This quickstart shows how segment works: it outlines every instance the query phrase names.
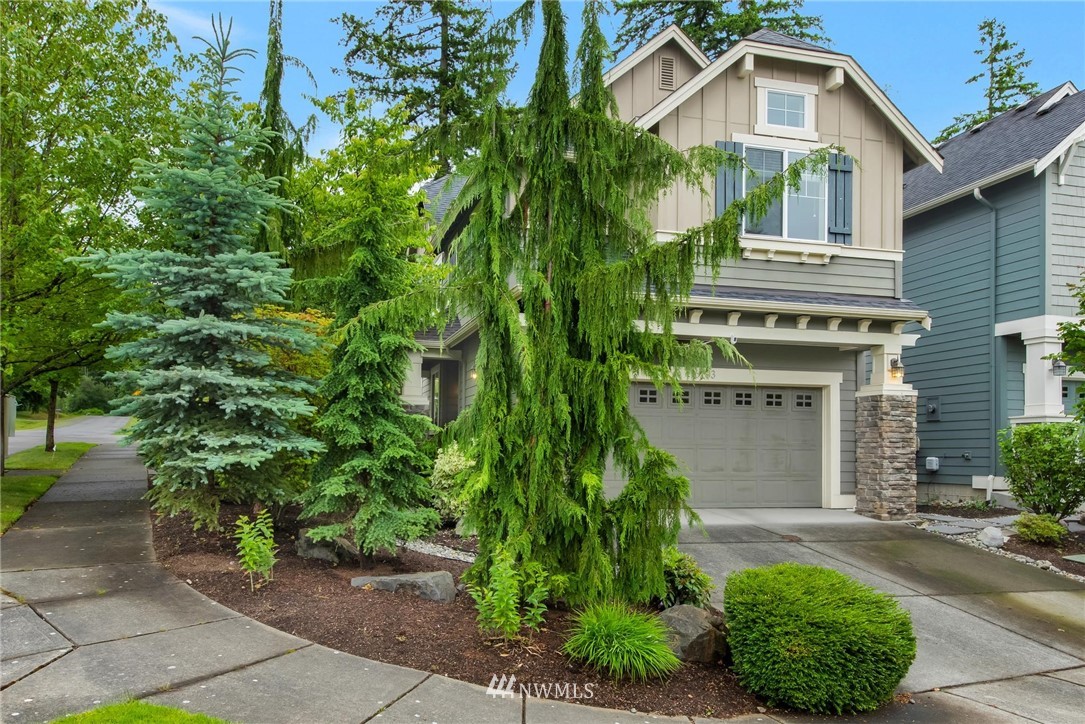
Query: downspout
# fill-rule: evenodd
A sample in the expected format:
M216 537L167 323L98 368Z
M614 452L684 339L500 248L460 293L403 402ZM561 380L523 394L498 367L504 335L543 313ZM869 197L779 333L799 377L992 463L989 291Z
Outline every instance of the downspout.
M975 187L973 191L973 198L989 210L989 218L991 245L991 252L989 262L989 281L988 298L991 317L991 326L989 330L989 390L988 397L990 401L989 436L989 455L990 465L987 476L993 476L998 470L997 419L998 415L997 402L997 373L996 364L997 352L994 328L996 321L996 296L998 263L997 208L982 195L980 187ZM991 485L988 485L988 499L990 499Z

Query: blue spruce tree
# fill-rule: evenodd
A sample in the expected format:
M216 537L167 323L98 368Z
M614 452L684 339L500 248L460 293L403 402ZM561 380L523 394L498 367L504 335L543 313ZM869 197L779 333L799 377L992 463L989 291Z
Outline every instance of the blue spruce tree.
M285 303L292 275L276 254L252 252L251 246L269 210L288 208L273 192L278 181L246 169L243 159L268 142L269 132L240 125L233 62L253 52L229 49L229 31L220 20L202 58L203 98L192 116L182 118L184 138L163 163L142 163L139 195L147 212L169 229L170 241L165 248L96 253L82 260L138 301L139 312L111 312L103 325L131 336L132 340L112 348L108 355L128 368L118 376L130 392L116 412L138 418L128 436L156 476L148 496L157 511L167 514L191 512L195 526L217 527L220 503L282 503L293 495L277 473L280 465L293 457L315 455L322 444L293 430L289 422L314 410L301 395L314 389L312 384L272 365L268 350L278 348L311 351L318 342L306 327L256 315L261 306Z

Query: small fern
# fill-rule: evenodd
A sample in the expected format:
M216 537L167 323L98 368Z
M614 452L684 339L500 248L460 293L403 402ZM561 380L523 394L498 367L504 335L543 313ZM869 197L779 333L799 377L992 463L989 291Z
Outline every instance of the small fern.
M241 567L248 573L250 580L250 590L255 591L255 574L261 574L264 584L273 580L273 568L277 560L275 555L278 549L274 541L273 527L269 511L265 508L251 522L248 516L241 516L237 519L233 536L237 541L237 553Z

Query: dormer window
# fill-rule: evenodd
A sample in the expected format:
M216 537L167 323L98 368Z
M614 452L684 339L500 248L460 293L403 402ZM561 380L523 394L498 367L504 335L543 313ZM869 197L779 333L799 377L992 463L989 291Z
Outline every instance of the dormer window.
M818 94L818 86L758 77L754 79L757 90L758 106L755 134L762 135L817 141L815 102Z

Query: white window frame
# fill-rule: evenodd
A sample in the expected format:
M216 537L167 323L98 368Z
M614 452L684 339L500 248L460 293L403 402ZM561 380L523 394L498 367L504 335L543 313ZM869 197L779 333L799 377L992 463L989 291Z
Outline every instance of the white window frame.
M822 233L823 239L812 239L792 237L787 236L788 225L787 195L791 193L790 189L786 190L782 202L782 222L781 227L785 235L780 236L751 232L746 229L746 219L743 219L742 237L752 239L815 244L820 245L828 243L828 183L826 170L825 193L822 206L824 223ZM809 153L812 148L804 144L782 144L776 143L774 139L746 139L743 146L743 159L750 148L782 152L784 160L784 170L788 167L788 154L792 152L799 153ZM748 192L749 175L744 173L742 190L744 198Z
M755 125L755 135L777 136L815 142L819 140L816 128L816 100L819 90L819 86L758 77L753 80L757 91L757 121ZM768 120L767 97L770 90L779 91L802 96L805 100L804 109L804 127L800 128L770 124Z

